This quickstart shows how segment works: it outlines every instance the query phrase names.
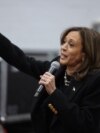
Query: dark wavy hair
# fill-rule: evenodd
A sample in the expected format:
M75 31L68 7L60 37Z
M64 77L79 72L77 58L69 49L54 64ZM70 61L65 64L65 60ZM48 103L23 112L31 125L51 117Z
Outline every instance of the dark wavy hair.
M65 36L70 32L73 31L78 31L80 34L82 42L83 48L83 52L86 54L85 59L82 64L79 70L77 70L79 71L75 73L76 78L79 80L86 76L88 72L91 72L100 70L100 33L96 31L93 29L85 27L72 27L70 28L65 30L61 35L60 43L63 44Z

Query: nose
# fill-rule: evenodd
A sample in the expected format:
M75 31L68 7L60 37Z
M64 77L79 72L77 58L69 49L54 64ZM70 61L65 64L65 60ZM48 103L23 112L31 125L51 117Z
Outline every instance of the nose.
M61 49L65 51L67 50L68 46L67 41L65 44L64 42L61 46Z

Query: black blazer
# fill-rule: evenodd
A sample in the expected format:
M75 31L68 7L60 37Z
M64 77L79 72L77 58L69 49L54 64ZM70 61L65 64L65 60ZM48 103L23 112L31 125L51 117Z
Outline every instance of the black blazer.
M100 131L99 127L100 115L100 72L94 72L88 73L88 74L83 80L79 81L76 81L73 77L72 79L69 87L65 88L63 80L64 74L64 67L61 66L57 72L55 73L56 79L56 84L57 88L52 95L48 95L44 88L43 90L39 97L33 97L33 101L32 116L34 131L37 133L76 133L74 132L81 133L90 133L88 132L95 133L99 133ZM51 62L47 61L41 62L43 61L37 61L32 57L28 57L24 54L22 50L20 50L17 46L13 45L10 41L1 34L0 35L0 56L10 64L16 67L20 70L28 74L29 75L34 77L38 79L40 75L47 71L51 63ZM60 58L56 58L53 60L57 60Z

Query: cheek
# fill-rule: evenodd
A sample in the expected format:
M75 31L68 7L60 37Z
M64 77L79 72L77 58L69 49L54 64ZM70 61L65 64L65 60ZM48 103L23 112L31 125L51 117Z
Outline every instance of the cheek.
M69 57L69 62L72 63L78 63L82 61L82 57L81 54L73 53L74 54L70 54Z

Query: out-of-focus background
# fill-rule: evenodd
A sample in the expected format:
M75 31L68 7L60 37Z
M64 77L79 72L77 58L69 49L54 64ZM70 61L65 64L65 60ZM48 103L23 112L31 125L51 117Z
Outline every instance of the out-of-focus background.
M94 22L99 20L100 18L100 1L98 0L74 0L76 1L70 0L0 0L0 32L1 32L9 38L14 43L22 48L27 49L36 49L40 50L49 49L55 50L60 47L59 46L59 38L61 33L64 29L69 27L72 26L87 26L91 27Z
M82 26L91 27L100 32L100 1L98 0L60 0L0 0L0 32L8 38L15 44L25 51L25 53L38 59L43 60L47 59L51 60L54 56L58 55L59 48L60 42L60 36L63 30L72 26ZM32 99L33 95L33 88L37 88L38 84L36 80L30 77L19 71L15 68L7 64L4 60L0 59L0 124L0 133L33 133L32 129L32 125L30 116Z

